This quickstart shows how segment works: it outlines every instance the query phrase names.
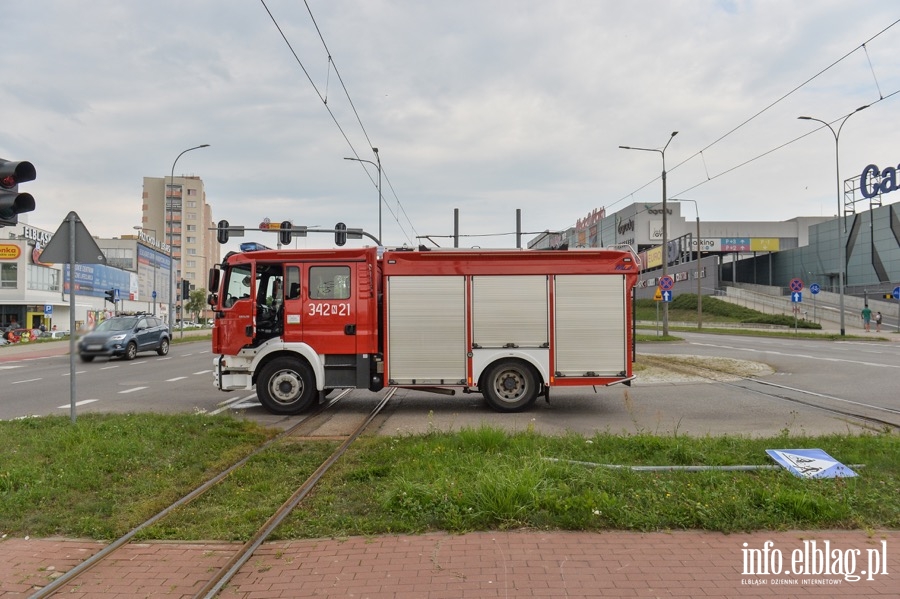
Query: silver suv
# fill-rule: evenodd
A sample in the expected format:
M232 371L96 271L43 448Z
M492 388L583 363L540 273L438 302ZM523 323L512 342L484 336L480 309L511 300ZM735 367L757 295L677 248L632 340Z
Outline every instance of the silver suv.
M82 361L89 362L98 356L120 356L127 360L133 360L140 351L156 351L161 357L169 352L170 335L167 325L160 319L148 315L116 316L103 321L95 329L81 337L78 342L78 352Z

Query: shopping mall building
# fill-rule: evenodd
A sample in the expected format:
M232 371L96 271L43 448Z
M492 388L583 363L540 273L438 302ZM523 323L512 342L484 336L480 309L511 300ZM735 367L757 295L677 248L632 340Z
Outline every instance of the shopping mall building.
M853 211L848 210L845 217L798 217L784 221L700 221L694 205L673 199L666 202L667 273L676 280L675 292L716 294L729 285L757 285L787 289L793 279L800 279L808 286L816 282L823 291L838 291L841 257L845 264L845 292L862 298L879 296L891 292L900 282L900 204L881 205L880 195ZM641 259L642 275L637 293L638 298L653 297L662 268L663 208L661 203L633 204L609 215L604 209L596 209L567 231L542 233L527 245L532 248L569 248L626 245L635 250ZM697 261L698 239L700 251L699 269Z

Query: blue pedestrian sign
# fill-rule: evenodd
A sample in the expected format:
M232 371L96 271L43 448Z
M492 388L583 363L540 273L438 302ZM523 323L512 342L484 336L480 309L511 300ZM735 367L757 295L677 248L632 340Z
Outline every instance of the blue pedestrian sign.
M893 289L892 294L893 298L896 299L900 300L900 286L898 286Z
M815 478L826 478L853 477L858 476L855 472L825 452L821 449L767 449L766 453L779 464L797 477L806 479Z
M154 301L157 297L157 293L154 289L154 291L152 291L152 299L154 299Z
M662 291L662 301L665 302L671 302L673 294L670 290L664 290L666 291Z
M673 289L674 285L674 280L670 275L666 275L659 278L659 286L661 290L665 291ZM668 299L663 301L669 301Z
M791 293L791 299L792 303L801 303L802 301L802 293L798 291Z
M818 283L814 283L810 285L810 292L815 295L819 293L821 289Z

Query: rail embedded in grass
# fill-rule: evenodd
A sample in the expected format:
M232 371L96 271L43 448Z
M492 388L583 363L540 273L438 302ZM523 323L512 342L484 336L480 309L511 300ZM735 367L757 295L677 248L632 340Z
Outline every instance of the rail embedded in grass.
M736 531L776 529L897 528L900 522L900 436L889 433L811 437L784 434L770 439L603 434L551 436L482 428L413 436L362 437L322 479L317 488L272 534L280 539L423 532L437 530L456 532L524 527L575 530L643 530L694 529ZM246 422L225 417L149 415L86 416L74 426L64 417L0 422L0 434L12 441L0 447L0 531L10 536L63 536L109 539L123 534L273 433ZM142 530L141 539L246 541L259 525L258 515L278 496L334 448L334 442L307 441L275 445L202 500L179 509L165 524ZM771 464L764 450L785 447L821 448L845 464L866 464L859 477L851 479L801 481L785 471L633 472L629 470L590 469L544 458L613 464L702 466Z

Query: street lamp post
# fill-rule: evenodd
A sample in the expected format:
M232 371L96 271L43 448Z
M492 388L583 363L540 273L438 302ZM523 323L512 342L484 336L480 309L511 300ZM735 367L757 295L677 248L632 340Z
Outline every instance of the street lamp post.
M679 131L673 131L662 149L619 146L620 149L647 151L660 153L662 157L662 209L663 213L662 230L662 276L667 276L668 250L667 225L667 201L665 157L665 151L671 141ZM668 336L669 331L668 320L668 302L663 302L663 336Z
M153 306L152 315L156 317L156 295L157 273L156 255L153 258L153 281L151 297ZM140 226L133 226L134 229L142 232L147 231L152 231L154 235L154 241L159 233L154 229L147 228Z
M164 193L164 197L166 201L168 242L169 246L170 270L168 300L168 311L169 327L171 332L173 326L173 304L175 280L175 269L173 239L173 229L172 216L174 200L171 195L171 189L174 185L174 169L180 157L186 153L193 150L209 147L209 144L203 144L184 150L178 155L173 163L170 175L170 182Z
M364 159L345 157L344 159L346 160L369 163L376 167L378 172L378 224L378 235L379 245L383 245L382 236L382 171L380 163L380 157L378 152L378 148L372 146L372 150L375 154L377 163Z
M824 124L832 133L835 140L835 149L837 196L837 216L839 220L837 224L837 234L839 250L839 262L838 266L839 286L840 332L841 336L845 336L844 291L844 285L846 262L845 254L846 250L843 236L846 232L846 223L841 206L841 187L839 161L839 138L841 130L849 117L856 113L869 107L869 105L863 105L841 119L841 123L836 133L831 124L820 119L807 116L801 116L797 119L815 121ZM844 231L841 231L841 221L843 221Z
M696 237L697 248L696 255L696 264L697 293L698 329L702 329L702 305L701 268L701 255L700 232L700 221L698 204L696 200L672 198L671 201L684 202L691 202L695 204L697 230Z

